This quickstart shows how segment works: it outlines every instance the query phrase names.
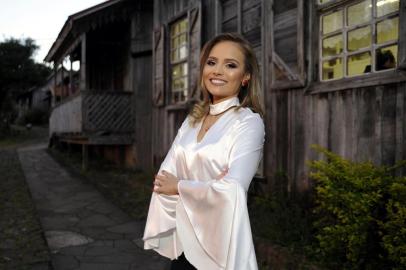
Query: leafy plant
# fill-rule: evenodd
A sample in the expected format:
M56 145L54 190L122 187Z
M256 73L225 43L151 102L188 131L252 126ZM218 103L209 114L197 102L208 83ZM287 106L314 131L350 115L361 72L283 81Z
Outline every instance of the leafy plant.
M313 148L324 155L327 159L310 162L310 166L313 170L310 177L315 180L316 204L314 211L317 220L313 223L316 230L315 236L318 241L313 250L320 259L335 269L387 269L406 266L405 261L406 246L405 239L406 233L404 228L406 212L404 195L406 187L406 177L394 177L395 170L404 165L404 161L393 167L377 166L369 162L353 162L342 158L319 146L313 146Z

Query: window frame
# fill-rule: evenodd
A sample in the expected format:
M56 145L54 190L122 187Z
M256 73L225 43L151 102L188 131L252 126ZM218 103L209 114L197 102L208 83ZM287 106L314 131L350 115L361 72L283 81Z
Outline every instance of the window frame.
M322 26L321 22L322 16L327 14L347 7L362 2L361 0L333 0L329 2L321 4L317 0L309 1L310 8L315 10L315 15L312 21L315 26L311 34L313 41L311 44L314 49L311 55L314 60L312 64L315 67L311 75L312 81L305 90L306 93L313 94L371 86L402 82L406 81L406 38L402 37L402 33L406 32L400 26L402 23L406 23L406 2L402 0L400 2L399 10L385 15L379 18L372 17L370 21L361 25L370 25L375 28L375 23L398 15L399 20L399 36L397 40L384 43L377 46L375 40L368 49L364 48L364 51L370 51L374 54L376 49L389 46L396 43L398 47L397 65L395 68L382 70L355 76L348 76L344 73L342 78L329 80L321 80L322 73L321 70L322 59L321 55L322 41L321 36ZM343 46L346 47L347 31L345 33ZM375 60L375 55L371 54L371 65ZM356 27L347 28L352 30L357 29L361 24ZM360 54L361 50L353 52L353 54ZM372 36L375 33L375 29L372 29ZM343 16L343 23L345 23L345 16ZM343 66L347 61L343 59ZM342 69L345 73L347 67ZM347 26L343 25L343 28Z
M385 72L396 68L396 67L389 69L377 71L376 68L376 51L380 48L396 45L399 46L399 38L385 43L379 44L374 40L377 34L376 24L385 20L397 17L399 18L400 12L399 10L385 15L378 18L375 15L377 10L374 4L376 0L369 0L373 2L371 13L372 11L372 16L369 21L347 27L348 12L347 11L348 7L356 5L366 0L359 0L355 1L347 2L341 5L337 8L330 10L319 15L319 25L321 26L319 30L319 71L319 80L324 82L343 79L346 78L358 77L367 75L368 74L348 75L348 58L351 56L367 52L371 53L371 73ZM371 30L372 41L370 46L368 47L361 48L352 52L348 51L348 35L351 31L363 28L369 26ZM341 33L342 34L343 40L343 51L339 54L333 56L325 57L322 56L322 47L323 39L334 36ZM323 74L322 70L323 62L327 60L341 58L342 58L343 73L343 77L335 79L323 80ZM322 23L323 17L338 11L339 10L343 11L342 23L342 28L325 35L323 34ZM399 63L398 58L396 63Z
M169 58L168 61L168 75L169 80L167 80L169 85L167 93L167 98L169 107L177 108L178 106L182 107L188 102L189 98L189 75L190 77L189 70L189 63L188 59L190 55L190 39L189 35L190 29L190 20L189 15L187 11L180 13L169 21L167 25L168 31L167 30L168 36L168 43L167 50ZM171 47L172 39L172 33L171 29L174 24L178 23L183 20L187 20L187 26L186 31L181 33L186 33L186 42L187 54L183 59L172 62L172 45ZM176 102L174 100L174 93L172 85L173 79L172 73L173 71L173 67L177 65L186 64L187 68L187 72L185 76L179 76L186 78L187 87L180 91L174 91L180 93L186 90L186 96L184 100Z

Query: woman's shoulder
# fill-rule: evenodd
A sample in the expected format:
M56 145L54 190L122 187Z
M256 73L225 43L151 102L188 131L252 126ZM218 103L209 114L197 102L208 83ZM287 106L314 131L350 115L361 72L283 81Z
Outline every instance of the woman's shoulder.
M238 111L236 111L237 115L237 119L235 127L237 129L251 128L256 130L263 131L264 129L264 123L262 118L259 113L254 112L251 108L245 107L241 107Z

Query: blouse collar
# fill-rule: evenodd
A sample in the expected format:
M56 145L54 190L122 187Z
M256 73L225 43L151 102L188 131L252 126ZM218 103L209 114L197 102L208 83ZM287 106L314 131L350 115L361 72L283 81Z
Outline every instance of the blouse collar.
M217 115L222 113L229 109L229 108L240 105L240 103L238 97L233 97L231 98L230 98L215 104L211 104L209 105L210 107L209 114L212 115Z

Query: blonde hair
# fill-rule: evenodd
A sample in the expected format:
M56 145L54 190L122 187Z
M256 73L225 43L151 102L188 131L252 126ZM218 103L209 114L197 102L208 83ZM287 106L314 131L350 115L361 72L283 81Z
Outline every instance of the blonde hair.
M233 42L239 45L244 56L244 63L245 73L250 74L250 80L246 86L241 86L239 92L238 97L241 105L236 108L236 111L242 107L247 107L251 109L263 118L264 114L259 96L260 83L258 62L255 54L249 42L240 35L236 33L223 33L218 35L206 43L201 52L200 59L199 85L203 100L194 105L193 110L188 114L191 119L191 124L194 125L202 120L204 116L208 113L210 103L212 100L212 96L205 87L203 80L203 70L212 49L216 44L227 41Z

